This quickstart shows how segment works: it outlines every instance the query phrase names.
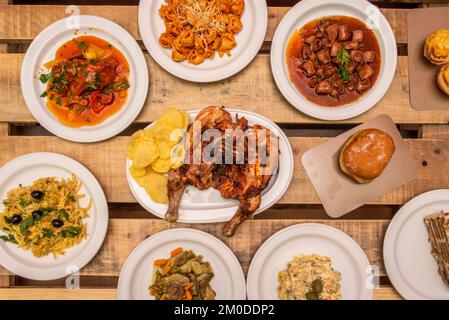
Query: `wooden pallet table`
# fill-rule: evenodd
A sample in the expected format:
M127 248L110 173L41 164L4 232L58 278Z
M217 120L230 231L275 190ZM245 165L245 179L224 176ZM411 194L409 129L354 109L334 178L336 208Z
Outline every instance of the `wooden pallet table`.
M26 107L20 88L20 68L28 44L47 25L67 15L65 1L34 1L36 5L22 5L0 0L0 165L26 153L40 151L58 152L74 158L91 170L104 188L110 207L110 218L108 234L100 252L80 273L80 289L65 289L65 280L40 282L23 279L0 267L0 299L115 299L118 275L125 260L134 247L150 235L169 228L190 227L208 232L220 238L234 251L246 272L256 249L272 234L289 225L313 221L337 227L355 239L365 251L371 263L380 269L380 287L375 289L375 299L401 299L389 282L383 263L382 250L384 234L391 218L400 206L416 195L433 189L449 187L449 176L440 174L449 171L449 111L416 111L410 106L409 97L406 18L408 10L445 1L420 1L414 0L372 1L382 8L395 33L400 54L394 80L386 96L370 111L356 118L340 122L325 122L310 118L299 112L286 102L278 90L272 77L269 59L271 41L276 27L283 16L297 0L269 0L269 26L264 45L257 57L244 71L229 79L218 83L200 85L179 80L166 72L145 52L150 78L148 97L142 112L134 124L119 136L107 141L93 144L72 143L53 136L40 127ZM165 107L172 106L185 110L202 108L209 105L225 105L256 112L277 122L289 136L295 154L295 172L290 188L277 205L244 224L233 238L224 238L221 233L222 224L187 225L179 224L171 225L154 217L138 205L129 190L125 175L125 149L131 133L154 120ZM300 161L303 152L352 127L380 114L389 114L401 129L414 156L420 163L418 178L338 220L330 219L325 213ZM129 31L141 44L137 21L137 0L128 5L130 1L97 1L99 5L79 6L80 14L94 14L113 20Z

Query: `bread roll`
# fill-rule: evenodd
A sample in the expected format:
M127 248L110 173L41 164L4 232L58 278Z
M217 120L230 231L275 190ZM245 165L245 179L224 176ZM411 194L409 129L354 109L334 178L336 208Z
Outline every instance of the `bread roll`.
M362 184L369 183L380 175L385 169L392 157L395 151L395 145L393 139L384 131L377 129L364 129L352 135L341 150L339 160L340 170L349 177L358 183Z

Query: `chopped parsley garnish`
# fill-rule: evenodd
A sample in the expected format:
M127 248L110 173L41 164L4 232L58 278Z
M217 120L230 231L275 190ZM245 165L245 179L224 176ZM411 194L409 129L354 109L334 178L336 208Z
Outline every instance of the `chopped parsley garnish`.
M47 91L43 91L40 96L41 97L46 97L47 95Z
M85 86L87 88L92 88L90 89L96 90L98 89L97 84L93 82L88 82L90 83L86 83Z
M53 79L52 75L50 74L52 73L48 73L46 74L44 73L39 76L39 80L44 84L48 82L48 81L52 81Z
M6 216L4 216L4 219L7 224L11 225L12 223L12 219Z
M14 236L15 235L9 234L9 236L3 235L0 236L0 239L4 240L6 242L10 242L17 245L18 243Z
M77 236L81 231L82 230L78 227L72 227L68 229L67 228L66 235L66 236L72 238Z
M65 209L62 209L60 210L56 213L64 219L64 220L68 221L70 218L69 214L68 213Z
M58 105L61 105L62 103L62 98L60 97L58 97L56 101L57 106Z
M339 58L339 72L341 77L345 82L350 80L349 69L350 56L348 51L343 47L338 51L337 56L338 60Z
M48 238L52 238L54 235L52 231L48 229L43 229L43 235Z
M84 42L83 41L79 42L74 38L73 37L73 41L76 43L78 47L81 51L87 49L88 46L89 45Z
M23 208L27 206L33 202L26 200L23 198L19 198L19 205Z
M76 199L72 194L68 194L67 197L68 200L72 202L75 202L76 200Z

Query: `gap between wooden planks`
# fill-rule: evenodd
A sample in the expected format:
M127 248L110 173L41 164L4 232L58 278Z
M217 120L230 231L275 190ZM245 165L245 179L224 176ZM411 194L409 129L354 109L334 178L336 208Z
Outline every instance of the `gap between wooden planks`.
M219 82L201 85L181 80L169 74L158 65L150 56L146 54L150 78L148 96L137 122L149 122L157 118L166 107L174 107L185 110L199 109L211 105L221 105L255 112L272 120L279 123L332 123L311 118L298 111L285 100L277 88L272 76L269 55L259 54L253 62L244 70L230 79ZM360 123L382 114L389 114L397 124L406 123L424 124L429 123L442 123L447 124L449 120L449 110L415 111L410 105L409 97L408 58L400 56L394 80L385 97L369 111L355 118L346 120L338 123ZM27 108L23 99L20 86L20 69L24 54L0 54L0 122L35 123L36 121Z
M62 153L83 163L97 178L103 187L109 202L116 203L136 202L129 189L125 173L126 149L130 137L117 137L105 142L90 144L81 144L69 142L55 137L33 137L11 136L9 137L0 137L0 145L2 149L0 156L0 166L5 163L23 154L42 151ZM440 173L449 171L449 140L439 139L411 139L406 141L414 157L418 162L420 167L418 177L413 181L384 195L370 204L386 204L393 205L402 204L418 194L435 189L449 187L449 176ZM321 204L301 164L301 157L304 152L328 140L328 138L292 137L289 138L294 154L294 171L292 183L284 197L280 200L278 204ZM424 160L426 165L422 166Z
M60 5L8 5L0 5L0 39L5 40L28 40L32 39L43 29L50 24L56 21L72 14L68 6ZM138 6L78 6L81 15L97 15L113 21L125 28L134 38L141 40L138 25ZM406 21L407 9L381 9L392 27L398 43L407 43ZM268 7L268 26L265 41L271 41L278 25L281 20L290 8L288 7Z
M16 287L18 288L0 289L0 300L77 300L115 300L117 297L117 290L112 288L104 289L93 288L85 289L42 288L24 288ZM382 286L374 290L374 300L399 300L401 298L392 286Z
M241 225L234 236L230 238L223 236L222 231L224 224L178 224L172 225L165 221L158 219L110 219L108 231L104 244L94 259L85 267L79 273L85 276L118 276L125 260L135 247L148 237L158 232L171 228L192 228L201 230L216 236L227 244L237 257L246 275L246 273L253 256L262 243L273 234L285 227L299 223L310 222L320 222L341 229L354 239L363 249L372 265L376 265L380 272L379 276L385 276L382 253L383 239L389 220L278 220L250 220ZM0 275L11 275L6 269L0 268ZM152 262L148 260L149 268Z

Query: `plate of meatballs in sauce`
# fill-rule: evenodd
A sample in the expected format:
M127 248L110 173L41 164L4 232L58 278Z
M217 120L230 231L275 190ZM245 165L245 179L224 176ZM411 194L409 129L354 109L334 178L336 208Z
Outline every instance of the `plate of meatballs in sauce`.
M309 116L325 120L340 120L352 118L365 112L375 105L384 95L390 86L396 69L397 53L395 38L390 26L380 11L365 0L335 1L317 1L305 0L292 8L282 20L274 36L272 47L271 64L275 80L284 97L295 107Z

